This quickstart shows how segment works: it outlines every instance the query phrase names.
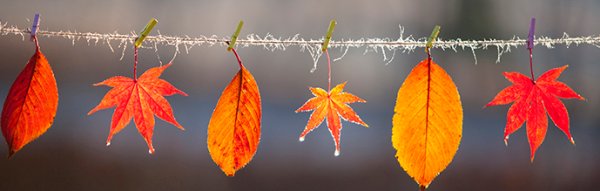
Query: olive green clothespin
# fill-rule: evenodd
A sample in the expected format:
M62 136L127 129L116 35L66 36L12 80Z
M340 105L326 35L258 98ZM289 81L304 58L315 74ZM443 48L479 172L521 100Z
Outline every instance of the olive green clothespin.
M440 28L442 28L438 25L436 25L433 30L429 38L428 39L426 46L425 52L429 52L430 48L432 48L433 44L433 43L437 38L440 32Z
M241 19L237 27L235 32L234 33L231 37L231 39L229 43L229 45L227 49L229 51L231 51L234 47L240 32L243 26L244 23Z
M322 45L322 50L324 53L327 49L332 36L332 34L335 28L337 22L334 18L333 20L331 20L328 30L325 37L324 41Z
M154 18L152 18L147 24L143 30L140 35L136 40L135 43L135 47L138 48L142 45L142 43L144 40L146 38L153 28L157 23L158 21Z

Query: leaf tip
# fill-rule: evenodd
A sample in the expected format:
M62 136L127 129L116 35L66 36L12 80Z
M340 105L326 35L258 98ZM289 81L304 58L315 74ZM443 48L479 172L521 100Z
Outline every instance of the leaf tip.
M340 151L336 149L334 153L334 156L337 157L340 155Z
M174 121L176 122L172 124L177 127L179 129L183 131L185 131L185 128L180 124L176 121Z
M107 141L106 144L107 147L111 145L111 142L109 141Z
M575 142L573 138L571 136L570 138L570 142L574 145L575 145Z
M235 170L234 170L230 172L224 172L227 177L234 177L235 175Z
M537 148L531 148L534 150L531 150L530 157L530 162L533 164L535 157L535 155Z
M299 137L299 142L304 142L305 138L306 137L303 136Z
M508 142L509 136L508 135L504 137L504 140L505 146L508 146Z
M148 150L149 154L154 154L155 151L154 148L151 148Z

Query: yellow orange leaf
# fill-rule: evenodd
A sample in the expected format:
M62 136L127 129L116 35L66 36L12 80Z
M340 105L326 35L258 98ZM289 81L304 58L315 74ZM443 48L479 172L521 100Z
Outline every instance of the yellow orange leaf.
M250 162L257 150L260 139L261 109L261 100L257 84L251 73L240 64L241 69L225 89L222 94L212 115L208 128L208 140L207 138L208 149L213 160L222 170L228 176L233 176L235 172L243 167Z
M426 188L439 173L444 170L452 160L458 148L462 134L462 123L463 113L459 93L450 76L438 65L430 59L422 61L413 69L404 82L398 93L393 119L392 142L394 147L397 151L396 157L402 167L422 188Z

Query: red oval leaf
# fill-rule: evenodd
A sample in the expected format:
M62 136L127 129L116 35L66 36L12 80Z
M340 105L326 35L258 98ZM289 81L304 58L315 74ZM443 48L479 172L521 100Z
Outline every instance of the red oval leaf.
M9 147L9 157L18 151L24 146L37 138L46 132L52 124L57 111L58 101L58 92L55 78L52 70L46 58L37 45L35 53L13 83L4 103L1 120L2 132Z

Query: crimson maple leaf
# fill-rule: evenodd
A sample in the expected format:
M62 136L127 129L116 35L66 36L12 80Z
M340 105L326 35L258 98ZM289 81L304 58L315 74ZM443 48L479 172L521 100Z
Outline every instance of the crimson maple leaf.
M107 93L99 104L88 113L89 116L99 110L116 107L112 119L110 131L107 141L107 146L109 145L113 136L130 123L132 117L139 132L144 138L149 148L149 152L153 154L152 138L155 122L154 115L167 122L172 124L180 129L184 129L176 120L173 114L173 111L169 103L163 96L168 96L176 94L187 96L187 94L176 88L168 82L159 78L163 71L171 65L171 63L166 65L149 69L136 79L120 76L113 77L93 85L96 86L105 85L113 88Z
M314 110L310 117L304 130L301 134L299 140L304 142L304 137L311 131L317 127L327 118L327 125L334 140L336 149L334 155L338 156L340 152L340 135L342 127L340 116L345 120L367 127L369 126L364 122L360 118L351 107L346 104L360 102L364 103L366 101L352 94L342 91L346 84L345 82L336 86L329 92L325 91L324 89L311 87L310 90L315 97L311 98L295 112L305 112Z
M584 98L578 94L567 85L557 80L560 75L567 67L567 65L561 67L552 69L544 73L536 81L522 74L515 72L505 72L504 77L514 84L500 91L493 100L485 106L503 105L514 102L508 111L507 116L507 121L504 136L504 140L506 144L510 134L518 130L526 120L527 122L526 127L531 153L531 161L533 161L535 153L538 148L542 143L546 134L548 123L546 111L556 126L565 133L568 139L574 144L574 141L570 133L568 112L565 106L559 98L571 99L574 98L584 100Z

